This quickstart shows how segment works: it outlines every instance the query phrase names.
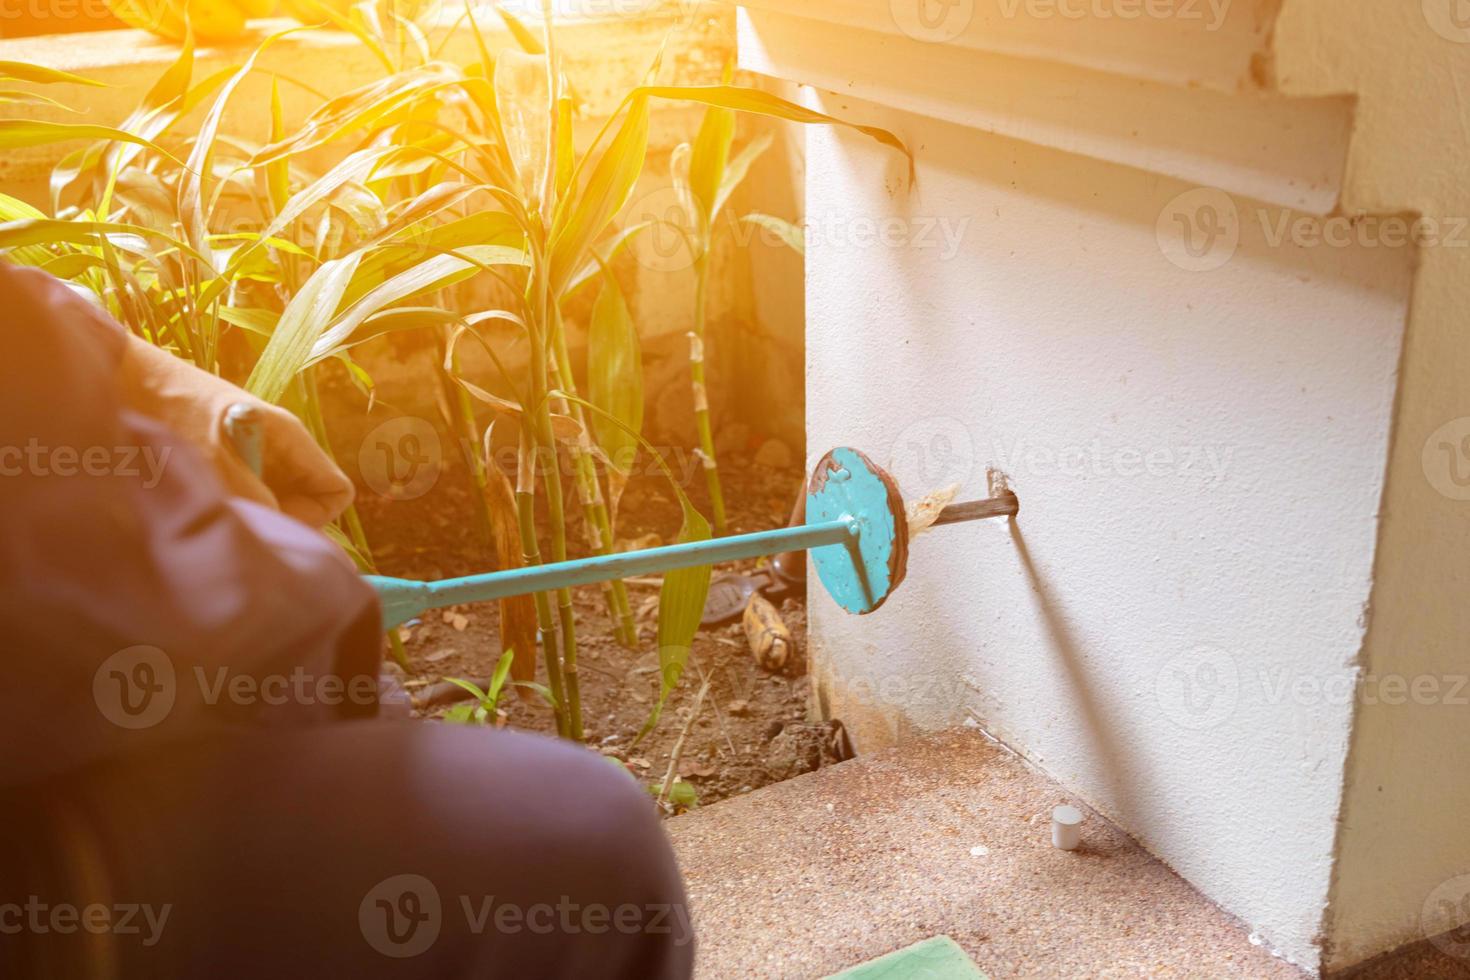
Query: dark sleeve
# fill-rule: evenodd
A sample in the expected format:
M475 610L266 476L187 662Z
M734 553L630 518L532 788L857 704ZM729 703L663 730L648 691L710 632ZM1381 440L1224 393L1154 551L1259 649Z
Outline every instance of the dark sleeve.
M381 636L376 599L338 548L321 534L270 509L227 496L209 466L165 427L122 407L116 378L125 340L121 328L59 281L38 271L0 265L0 604L7 674L0 691L0 736L9 747L0 763L0 784L11 783L223 726L301 724L374 713Z

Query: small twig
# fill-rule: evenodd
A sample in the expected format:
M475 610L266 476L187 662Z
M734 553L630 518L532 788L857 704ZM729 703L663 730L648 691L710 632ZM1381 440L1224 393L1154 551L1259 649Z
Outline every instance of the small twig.
M730 750L732 757L739 756L729 733L724 713L716 700L712 704L715 711L718 724ZM692 658L703 680L708 683L709 677L706 671L698 659Z
M626 676L621 676L613 672L590 663L582 663L578 665L581 668L592 670L620 683L625 682Z
M661 787L658 803L661 808L666 806L686 738L694 724L710 686L710 681L706 677L697 695L695 702L671 752L670 763Z

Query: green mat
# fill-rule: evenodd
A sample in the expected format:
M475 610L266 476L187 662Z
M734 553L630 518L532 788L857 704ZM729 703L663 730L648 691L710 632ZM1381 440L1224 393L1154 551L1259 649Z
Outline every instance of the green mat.
M827 980L989 980L949 936L938 936L885 955L833 975Z

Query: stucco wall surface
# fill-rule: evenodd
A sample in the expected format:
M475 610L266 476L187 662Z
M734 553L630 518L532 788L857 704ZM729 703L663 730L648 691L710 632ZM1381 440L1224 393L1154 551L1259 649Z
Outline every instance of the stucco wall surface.
M997 83L966 96L951 74L890 70L889 62L965 66L988 56L925 42L880 24L822 34L760 4L742 20L742 64L786 78L819 82L811 103L893 129L917 152L918 184L907 191L900 158L857 135L813 130L807 141L809 451L852 443L892 469L910 497L955 482L964 497L981 496L999 472L1023 503L1016 523L940 529L915 542L906 586L874 616L850 619L819 593L812 598L811 633L820 709L845 719L866 747L971 718L1094 803L1282 954L1309 969L1342 965L1417 936L1423 901L1462 848L1445 844L1464 813L1465 760L1443 742L1464 736L1465 713L1364 706L1378 670L1449 672L1469 632L1451 601L1465 540L1420 459L1431 432L1461 415L1465 359L1448 332L1457 289L1437 267L1458 262L1455 199L1411 193L1392 178L1413 169L1464 182L1453 68L1422 50L1413 65L1356 35L1427 37L1402 9L1383 22L1332 3L1288 5L1234 91L1174 91L1161 105L1202 118L1166 145L1131 146L1128 135L1160 78L1120 85L1069 64L1016 63L1016 80L1050 79L1055 97L1076 102L1035 124L1024 86L1003 89L1007 65L973 68ZM1439 144L1409 138L1407 119L1366 105L1374 73ZM1440 109L1428 116L1408 108L1423 85L1400 78L1405 70L1438 76ZM1432 242L1409 231L1418 212L1447 218ZM1258 133L1296 147L1285 167ZM1399 796L1376 798L1378 779L1392 773ZM1383 870L1383 847L1397 848L1396 868Z
M1470 685L1470 343L1470 117L1470 8L1453 0L1288 0L1277 23L1273 70L1275 87L1292 94L1354 93L1356 120L1341 204L1347 212L1411 212L1437 231L1420 251L1403 359L1402 386L1390 453L1368 633L1360 664L1364 681L1353 731L1336 868L1325 932L1327 965L1341 968L1406 942L1427 937L1453 956L1470 957L1466 935L1444 933L1470 919Z

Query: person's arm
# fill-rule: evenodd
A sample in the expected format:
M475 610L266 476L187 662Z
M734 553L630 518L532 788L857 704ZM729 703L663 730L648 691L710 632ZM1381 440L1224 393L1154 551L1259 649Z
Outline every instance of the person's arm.
M128 407L120 374L128 345L122 330L52 276L0 265L0 328L6 353L0 357L0 627L5 634L7 681L0 699L0 735L8 744L45 746L43 751L7 753L0 763L0 783L13 782L219 725L303 722L374 714L381 636L376 599L338 548L317 531L267 507L231 494L189 440ZM166 659L140 671L138 648L156 648Z

